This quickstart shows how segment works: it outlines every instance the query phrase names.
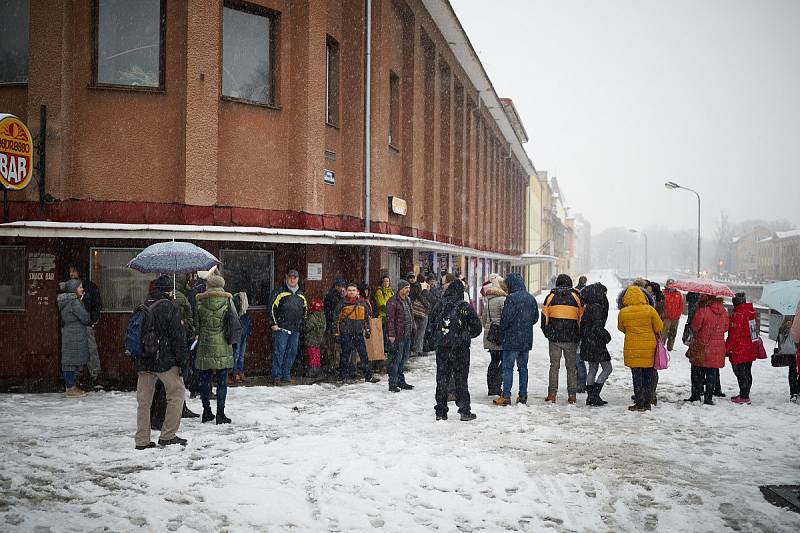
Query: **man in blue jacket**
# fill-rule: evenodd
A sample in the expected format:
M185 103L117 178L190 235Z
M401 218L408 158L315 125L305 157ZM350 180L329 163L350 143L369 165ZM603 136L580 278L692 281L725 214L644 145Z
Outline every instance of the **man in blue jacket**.
M519 382L518 403L527 403L528 361L529 352L533 345L533 327L539 318L538 304L535 299L526 289L522 277L517 273L510 273L506 279L508 293L500 320L500 327L502 335L502 366L503 376L502 395L494 401L495 405L503 406L511 404L510 398L515 362L519 373Z

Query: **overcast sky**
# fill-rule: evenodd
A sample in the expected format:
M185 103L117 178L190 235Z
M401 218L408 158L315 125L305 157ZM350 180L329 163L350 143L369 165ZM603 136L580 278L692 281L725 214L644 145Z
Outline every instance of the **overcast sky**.
M558 176L568 204L591 221L594 234L610 226L644 227L656 223L677 229L696 228L696 198L687 191L667 191L663 185L668 178L700 192L703 201L703 234L710 236L721 210L727 211L732 221L754 218L786 218L800 226L800 0L467 0L450 0L500 97L513 98L531 140L526 146L536 168Z

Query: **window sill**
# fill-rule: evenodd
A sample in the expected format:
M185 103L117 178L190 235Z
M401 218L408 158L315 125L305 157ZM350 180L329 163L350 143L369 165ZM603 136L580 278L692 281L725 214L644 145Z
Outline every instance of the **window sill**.
M92 90L111 91L117 91L141 93L165 94L166 92L163 87L154 87L132 86L125 85L103 84L89 84L88 88Z
M248 105L270 109L276 111L280 111L283 109L278 105L253 101L251 100L233 97L223 95L219 97L223 101L241 104Z
M336 130L336 131L340 131L340 126L337 125L329 122L326 122L326 126Z
M388 146L390 150L396 153L400 153L400 149L399 147L395 145L390 143Z
M28 85L27 81L23 82L0 82L0 88L5 87L23 87Z

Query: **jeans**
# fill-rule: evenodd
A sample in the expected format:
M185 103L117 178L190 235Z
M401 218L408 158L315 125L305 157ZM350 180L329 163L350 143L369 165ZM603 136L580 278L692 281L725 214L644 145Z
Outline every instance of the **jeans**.
M577 392L583 393L587 390L585 388L587 383L587 370L585 362L581 359L580 348L576 354L576 370L577 388Z
M73 371L69 371L63 370L63 377L66 389L72 388L76 386L76 373Z
M529 351L514 351L504 350L502 353L502 362L503 378L502 391L504 397L509 398L511 393L511 389L513 384L513 374L515 362L519 375L519 390L518 392L520 396L527 396L528 372L527 368Z
M389 387L397 386L406 384L404 373L404 367L409 357L412 342L412 338L404 339L396 339L394 344L391 345L390 360L388 369L389 383Z
M436 375L435 410L438 415L446 415L448 411L448 389L452 379L454 386L454 392L459 413L464 414L470 413L470 398L467 380L469 372L470 358L469 346L462 348L440 348L436 350Z
M577 387L577 368L576 363L577 343L562 343L550 341L549 346L550 368L549 373L548 394L554 394L558 391L560 361L563 353L565 361L565 365L567 372L567 386L569 395L575 395Z
M242 333L240 343L234 347L234 351L233 356L234 358L233 373L242 373L244 369L244 362L247 345L247 342L252 330L252 318L247 312L245 314L239 317L242 328Z
M636 406L648 406L651 402L652 380L653 368L631 368Z
M211 379L214 369L208 369L199 371L199 385L202 403L204 409L210 409ZM227 392L227 381L228 369L219 369L217 372L217 387L216 391L217 405L217 412L224 411L225 403Z
M503 380L502 375L502 368L503 354L502 350L490 350L490 362L487 371L487 379L488 395L502 395L502 384Z
M747 362L733 365L733 371L738 381L740 393L739 394L740 397L749 399L749 395L752 384L752 375L751 371L752 367L752 362Z
M611 361L603 361L601 362L588 362L587 385L603 384L612 372L612 365ZM602 367L602 372L597 376L598 367Z
M299 331L289 332L280 329L272 332L272 379L288 381L291 379L291 370L298 352L299 344Z
M350 360L353 349L357 351L364 369L364 373L365 379L369 379L372 375L366 347L365 340L363 335L354 335L346 333L342 333L338 339L341 345L340 368L340 379L343 380L350 378L355 378L355 369L351 369Z

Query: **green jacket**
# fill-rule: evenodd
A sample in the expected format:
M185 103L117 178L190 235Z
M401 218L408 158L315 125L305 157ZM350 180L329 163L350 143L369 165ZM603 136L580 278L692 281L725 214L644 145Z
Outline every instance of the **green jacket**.
M215 369L227 369L233 367L232 346L225 341L223 329L224 325L224 318L232 295L219 288L211 288L202 293L197 295L197 334L199 338L195 362L195 368L200 370Z
M380 286L375 292L374 298L377 305L377 316L385 322L387 315L387 303L394 295L393 289L390 287L385 288Z
M195 329L194 318L191 306L185 295L177 289L174 294L173 303L177 309L181 312L181 316L186 333L186 339L193 339L195 335Z
M326 327L326 321L324 312L320 311L313 312L306 318L304 326L304 345L307 347L320 347L322 343Z

